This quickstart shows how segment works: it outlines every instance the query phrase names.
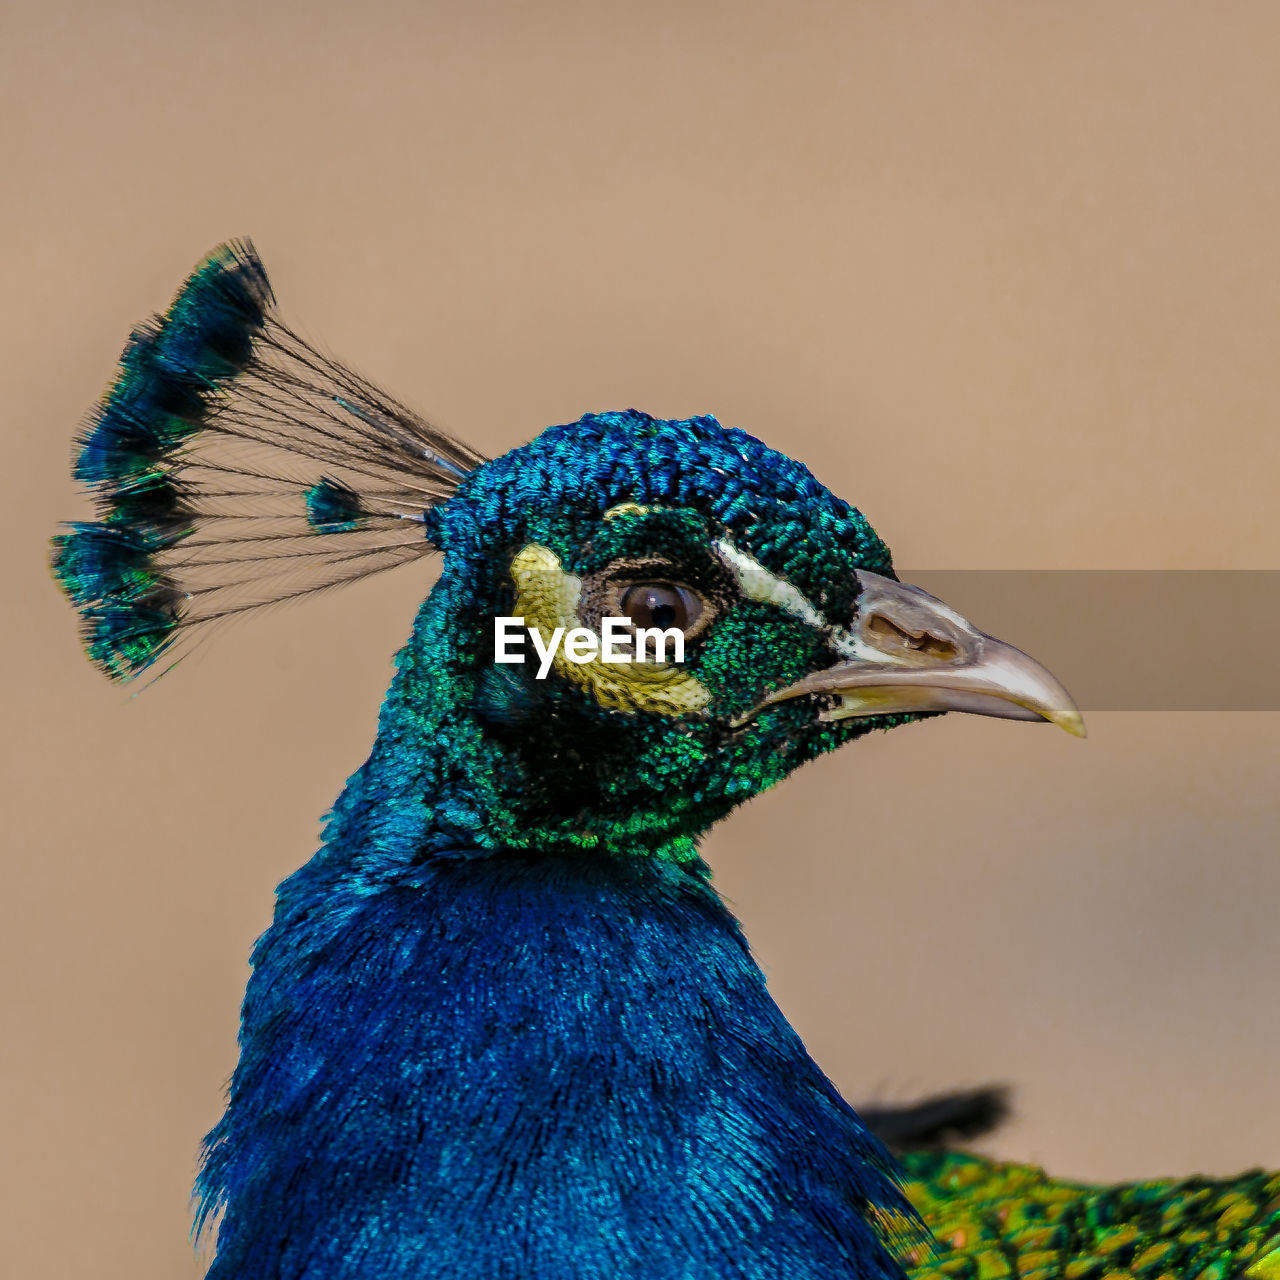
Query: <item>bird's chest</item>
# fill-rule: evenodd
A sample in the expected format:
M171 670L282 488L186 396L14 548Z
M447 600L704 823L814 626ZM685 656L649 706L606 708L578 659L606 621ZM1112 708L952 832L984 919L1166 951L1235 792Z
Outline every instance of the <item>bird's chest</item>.
M468 884L445 896L398 891L371 898L303 958L295 948L262 948L246 1005L244 1050L220 1133L229 1156L218 1172L227 1204L227 1257L251 1257L250 1243L302 1252L270 1271L214 1271L211 1277L312 1275L297 1259L321 1255L342 1261L314 1276L547 1277L672 1278L783 1275L782 1260L826 1259L824 1275L863 1274L830 1266L876 1247L862 1218L856 1120L812 1064L772 1002L728 915L707 895L642 902L595 884L549 899L524 880L509 875L481 890Z

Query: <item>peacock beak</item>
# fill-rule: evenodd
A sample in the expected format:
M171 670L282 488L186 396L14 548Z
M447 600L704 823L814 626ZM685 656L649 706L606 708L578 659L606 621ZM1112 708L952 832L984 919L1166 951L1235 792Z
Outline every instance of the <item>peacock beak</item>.
M853 625L833 634L832 645L842 661L769 695L757 709L808 694L827 697L819 718L829 721L907 712L960 711L1002 718L1052 722L1075 736L1085 737L1084 719L1069 693L1049 671L1025 653L981 631L941 601L915 587L866 572L859 572L860 591Z

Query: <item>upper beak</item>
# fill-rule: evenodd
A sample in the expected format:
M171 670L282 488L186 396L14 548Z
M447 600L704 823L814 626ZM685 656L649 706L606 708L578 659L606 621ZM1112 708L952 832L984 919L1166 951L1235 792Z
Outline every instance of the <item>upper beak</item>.
M769 695L756 709L807 694L829 695L831 702L819 715L824 720L913 712L957 710L998 717L1052 722L1075 736L1085 737L1084 719L1068 692L1050 672L1023 652L984 633L938 599L914 587L859 570L860 593L852 627L833 636L833 647L843 660Z

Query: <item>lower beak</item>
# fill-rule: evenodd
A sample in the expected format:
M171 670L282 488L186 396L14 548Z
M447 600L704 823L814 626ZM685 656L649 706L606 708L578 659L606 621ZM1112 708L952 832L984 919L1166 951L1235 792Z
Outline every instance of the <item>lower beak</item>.
M831 645L842 660L768 696L750 715L770 705L810 694L828 699L819 717L825 721L911 712L960 711L1003 718L1050 722L1079 737L1085 737L1084 719L1067 691L1049 671L1025 653L982 632L942 602L913 586L859 571L860 592L853 627L834 633Z

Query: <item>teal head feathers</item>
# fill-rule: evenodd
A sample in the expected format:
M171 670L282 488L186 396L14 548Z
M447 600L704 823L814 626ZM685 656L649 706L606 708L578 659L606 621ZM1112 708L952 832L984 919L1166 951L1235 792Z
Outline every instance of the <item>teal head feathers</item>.
M447 1277L522 1280L899 1275L889 1250L918 1233L888 1156L814 1064L770 998L733 919L711 889L695 843L708 826L806 760L876 728L951 709L1082 726L1071 700L1047 671L895 577L888 550L863 516L791 459L707 416L667 422L633 411L589 415L488 461L302 340L278 318L262 265L246 243L215 252L186 282L168 312L135 334L82 442L76 473L92 490L98 518L68 527L55 541L54 571L82 614L90 657L118 680L161 668L187 635L222 617L339 584L438 550L444 566L400 656L373 751L334 806L320 853L281 886L274 924L257 946L227 1113L209 1140L200 1184L206 1213L222 1210L213 1280ZM608 636L608 623L676 634L684 652L623 663L573 651L566 633ZM545 657L501 662L499 620L518 619Z

